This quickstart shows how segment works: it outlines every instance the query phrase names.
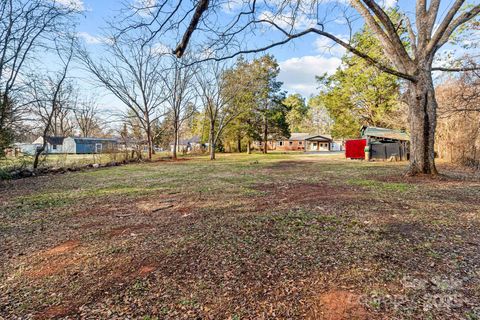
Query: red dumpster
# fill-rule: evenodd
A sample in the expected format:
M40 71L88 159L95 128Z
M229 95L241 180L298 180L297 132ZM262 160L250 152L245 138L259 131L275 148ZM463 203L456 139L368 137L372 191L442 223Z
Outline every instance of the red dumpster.
M367 143L367 139L353 139L351 140L347 140L345 144L345 152L346 158L355 159L365 159L365 150L364 150Z

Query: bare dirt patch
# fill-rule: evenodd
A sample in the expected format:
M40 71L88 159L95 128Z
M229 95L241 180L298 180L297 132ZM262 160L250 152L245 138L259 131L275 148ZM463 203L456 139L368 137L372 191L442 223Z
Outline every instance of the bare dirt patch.
M138 273L140 276L144 276L149 274L155 270L156 270L156 266L150 265L146 265L139 268Z
M54 275L60 273L66 269L70 265L74 264L74 260L70 259L56 259L53 261L49 261L43 264L37 266L27 273L31 278L40 278L49 276Z
M56 255L70 252L76 248L81 244L78 240L69 240L55 247L45 251L44 254L47 255Z
M369 319L369 314L360 302L360 296L351 292L343 290L332 290L325 293L321 294L319 298L314 301L311 312L308 316L308 319L327 320L364 320Z

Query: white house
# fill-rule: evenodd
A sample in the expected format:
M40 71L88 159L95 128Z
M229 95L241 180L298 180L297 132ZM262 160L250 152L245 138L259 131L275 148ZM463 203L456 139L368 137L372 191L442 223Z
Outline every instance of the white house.
M102 153L117 150L118 143L117 139L109 138L83 137L46 137L47 143L44 152L50 154L87 154ZM43 138L40 137L32 143L41 147L43 144Z
M46 138L47 142L46 144L46 148L43 152L50 154L54 154L65 153L63 149L63 143L65 138L64 137L56 136L47 136ZM38 137L33 143L34 145L38 145L40 147L42 146L44 142L43 137Z

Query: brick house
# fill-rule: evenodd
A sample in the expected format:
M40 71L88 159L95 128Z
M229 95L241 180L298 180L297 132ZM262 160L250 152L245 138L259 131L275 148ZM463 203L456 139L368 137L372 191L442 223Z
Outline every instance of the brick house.
M330 135L326 135L324 134L320 135L316 134L300 133L292 133L289 139L275 140L269 140L267 146L268 150L287 151L333 151L335 144ZM261 142L255 142L255 147L262 150L263 143Z

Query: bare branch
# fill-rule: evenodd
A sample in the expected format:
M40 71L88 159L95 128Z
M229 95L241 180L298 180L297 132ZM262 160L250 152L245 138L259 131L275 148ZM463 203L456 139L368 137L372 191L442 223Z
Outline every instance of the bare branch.
M196 8L195 12L187 29L181 41L173 52L178 58L182 57L188 45L189 41L199 22L203 14L208 8L209 0L200 0Z

